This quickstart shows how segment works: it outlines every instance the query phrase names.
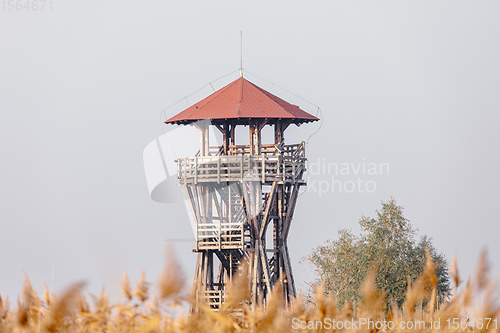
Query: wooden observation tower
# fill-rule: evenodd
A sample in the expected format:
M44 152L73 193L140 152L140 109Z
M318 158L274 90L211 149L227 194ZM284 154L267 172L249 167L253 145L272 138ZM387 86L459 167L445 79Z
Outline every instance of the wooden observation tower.
M300 187L306 185L303 175L306 167L305 143L285 144L285 130L292 124L298 125L319 120L306 112L253 84L241 77L166 121L165 124L194 125L200 132L200 151L194 156L177 159L179 185L185 189L194 219L196 244L194 250L198 255L194 284L195 297L208 303L212 309L218 310L224 302L226 286L240 271L242 263L247 262L250 276L251 304L266 302L266 298L278 281L283 288L283 294L288 303L296 293L287 244L287 240ZM249 129L249 144L240 145L234 140L237 126L242 129L247 125ZM222 145L214 147L209 145L209 126L214 126L222 135ZM274 127L274 142L261 142L261 130L266 126ZM272 228L272 237L267 231Z

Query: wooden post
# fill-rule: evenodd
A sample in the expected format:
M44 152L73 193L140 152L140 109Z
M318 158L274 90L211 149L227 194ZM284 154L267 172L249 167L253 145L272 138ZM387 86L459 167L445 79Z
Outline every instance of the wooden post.
M231 145L235 145L235 130L236 126L235 123L227 125L230 127L229 134L229 144Z
M200 156L208 156L209 154L209 128L210 122L207 120L204 120L200 121L196 122L198 123L194 123L195 127L200 131Z
M217 183L220 183L220 176L221 160L221 156L219 156L221 155L217 156Z
M222 132L223 136L223 140L222 144L223 152L222 150L223 155L228 155L228 149L230 142L230 135L229 124L227 120L223 123Z
M255 147L255 123L253 120L249 120L249 142L250 154L251 156L256 154Z
M261 173L262 183L265 183L265 155L261 155Z
M281 130L282 119L277 119L274 125L274 133L275 145L280 145L282 141L283 134Z

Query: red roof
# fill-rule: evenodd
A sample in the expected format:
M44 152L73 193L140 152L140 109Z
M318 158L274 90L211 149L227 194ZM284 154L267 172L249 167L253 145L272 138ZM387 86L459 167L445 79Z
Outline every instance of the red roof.
M243 124L249 119L288 119L297 124L319 120L318 118L304 111L297 106L289 103L246 80L241 77L234 81L200 101L169 119L164 123L171 124L187 124L196 121L206 119L215 120L238 119L238 123Z

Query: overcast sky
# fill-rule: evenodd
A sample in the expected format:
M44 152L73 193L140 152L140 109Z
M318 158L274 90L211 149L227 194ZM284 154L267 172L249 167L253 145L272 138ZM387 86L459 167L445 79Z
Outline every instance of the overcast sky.
M310 164L309 189L299 198L289 238L289 246L298 288L314 277L310 267L298 262L313 248L337 236L338 229L347 228L359 233L358 219L363 215L373 216L382 203L393 196L420 233L432 237L436 248L450 260L456 254L463 275L472 274L481 248L488 248L494 276L500 276L498 200L500 196L500 110L500 2L494 1L334 1L322 2L290 1L272 2L210 1L53 1L41 11L0 9L0 295L18 296L25 271L41 293L43 280L56 291L73 282L86 279L89 292L98 293L103 285L113 298L119 297L119 283L125 270L134 284L143 268L149 281L155 282L162 269L167 240L193 238L185 207L181 204L158 204L149 197L143 164L143 151L147 144L162 134L162 110L210 82L217 89L239 77L237 71L222 79L217 78L240 68L240 29L244 35L243 56L246 79L314 113L321 107L322 127L306 146ZM187 278L192 279L196 257L191 251L193 242L172 242ZM319 128L319 122L288 130L287 143L299 143ZM315 105L283 91L281 86ZM333 169L345 165L348 174ZM198 100L188 99L184 107ZM367 172L376 165L378 172Z

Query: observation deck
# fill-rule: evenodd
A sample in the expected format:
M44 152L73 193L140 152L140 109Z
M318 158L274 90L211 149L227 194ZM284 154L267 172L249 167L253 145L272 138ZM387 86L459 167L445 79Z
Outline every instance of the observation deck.
M264 184L271 184L275 182L282 184L306 183L302 178L305 167L306 160L305 153L305 141L299 144L285 145L278 146L273 144L261 146L261 151L259 155L250 155L250 145L232 145L228 147L227 154L221 155L222 151L222 147L210 147L210 155L181 158L177 159L179 187L190 184L209 183L222 183L244 181L258 181Z

